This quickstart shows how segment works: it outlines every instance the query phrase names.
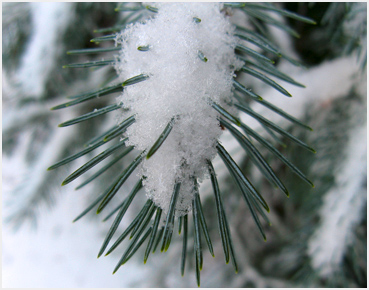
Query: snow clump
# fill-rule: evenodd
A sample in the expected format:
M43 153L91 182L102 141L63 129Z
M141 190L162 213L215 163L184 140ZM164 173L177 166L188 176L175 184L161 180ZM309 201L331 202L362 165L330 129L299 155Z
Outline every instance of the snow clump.
M126 132L129 138L128 145L132 145L139 150L149 150L154 144L169 122L174 118L173 128L166 140L151 158L144 160L141 164L139 175L144 177L144 184L147 196L166 213L168 210L175 183L181 183L175 216L182 216L190 210L195 190L194 178L201 182L208 170L207 160L212 160L216 154L215 145L222 132L217 119L219 114L209 105L209 99L223 106L231 102L233 73L244 64L236 58L234 51L238 39L233 36L234 28L222 11L222 3L154 3L158 10L154 17L143 22L130 25L116 37L116 44L122 46L116 66L121 82L142 73L150 77L147 80L124 88L123 94L117 99L129 110L121 118L126 118L134 114L136 121ZM139 50L138 46L148 48L146 51Z

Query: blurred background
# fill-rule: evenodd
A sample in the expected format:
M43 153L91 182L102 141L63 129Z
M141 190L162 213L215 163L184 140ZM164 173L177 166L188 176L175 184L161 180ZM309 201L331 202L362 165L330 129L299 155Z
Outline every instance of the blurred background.
M288 99L254 79L243 79L250 87L266 99L310 126L315 131L309 132L296 126L256 105L252 108L277 123L314 148L318 153L313 154L281 138L276 145L288 159L304 172L315 185L315 189L301 181L281 163L266 152L262 151L279 177L283 180L290 192L290 199L277 192L255 169L236 141L225 131L222 141L267 201L271 210L269 217L272 226L265 225L267 242L263 241L251 216L236 190L231 178L218 160L214 161L220 184L240 269L238 274L224 261L213 199L208 198L212 186L206 180L201 188L202 200L215 253L215 259L204 250L204 267L201 273L201 287L366 287L367 283L367 197L367 110L366 63L367 3L320 3L274 3L279 6L316 20L317 25L309 25L292 20L285 21L300 34L300 38L294 38L273 27L269 28L281 48L304 63L304 67L297 67L281 60L277 67L307 87L303 88L280 82L294 97ZM102 98L63 110L51 111L50 108L66 101L66 97L98 88L114 77L115 71L109 66L97 69L61 69L64 64L85 62L94 58L88 55L66 55L67 50L96 47L89 39L103 35L98 29L113 26L124 17L124 13L115 12L116 3L6 3L2 4L2 273L3 287L195 287L194 261L189 258L184 278L180 274L181 239L176 237L167 253L156 253L143 265L143 252L137 254L114 275L110 275L124 249L108 256L95 259L112 221L102 222L100 216L90 213L76 223L71 222L107 187L115 172L106 172L102 178L75 191L72 185L60 186L63 178L94 156L89 154L72 163L52 171L47 171L48 167L65 157L78 152L88 140L115 124L117 116L110 113L68 128L58 128L57 124L91 111L96 107L114 102L114 98ZM123 229L141 206L138 202L132 205L121 225ZM124 163L114 164L116 171L129 165ZM255 122L244 118L248 124ZM129 179L127 187L133 184Z

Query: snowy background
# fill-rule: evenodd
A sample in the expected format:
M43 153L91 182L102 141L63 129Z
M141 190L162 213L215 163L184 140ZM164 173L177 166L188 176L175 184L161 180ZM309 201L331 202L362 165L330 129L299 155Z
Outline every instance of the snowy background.
M178 252L182 243L174 243L167 253L155 253L144 266L140 253L112 276L112 272L120 253L97 259L96 256L110 224L103 223L92 215L73 223L73 219L88 205L98 186L87 186L76 193L72 187L60 187L61 181L72 168L63 168L56 172L46 172L47 168L64 156L76 152L69 147L80 146L93 135L88 128L57 128L57 124L80 114L88 108L50 112L49 108L64 101L65 96L75 94L99 83L102 76L109 75L109 71L60 70L61 66L72 61L65 55L65 50L88 47L94 29L110 26L121 16L113 11L117 4L103 3L2 3L3 33L3 91L2 114L3 134L2 181L2 287L40 288L47 287L193 287L196 283L191 261L184 277L180 276ZM273 226L266 230L268 241L264 244L248 214L244 215L245 207L235 207L230 222L241 271L235 276L231 266L224 263L219 239L214 239L215 258L204 252L204 266L201 285L205 287L292 287L304 285L319 287L364 287L366 283L366 184L367 177L366 108L367 103L366 68L362 69L362 58L366 49L366 30L360 36L362 52L341 49L324 33L331 28L324 20L321 11L332 13L330 19L339 18L342 7L302 5L298 7L286 7L300 12L312 11L310 17L321 17L323 23L312 32L301 28L302 38L308 39L310 50L301 50L301 44L274 30L284 49L307 63L307 68L297 68L281 61L279 68L307 87L303 89L281 82L294 97L289 100L257 81L252 85L264 98L313 127L315 131L307 133L297 128L291 128L292 132L318 151L314 156L292 146L283 153L315 182L314 190L300 183L280 165L275 166L290 190L292 198L288 199L274 192L267 197L271 210L270 216ZM356 33L366 27L366 2L351 8L360 12L351 21L349 16L342 27L346 34ZM245 158L237 143L224 134L221 140L235 159L241 161ZM216 169L224 188L231 188L224 167L215 159ZM115 119L107 116L101 123L93 123L94 130L100 131ZM285 127L290 125L274 114L267 117ZM258 184L261 192L270 192L270 186L261 180ZM253 180L260 180L257 172L251 169ZM77 168L88 158L83 158L72 167ZM264 109L255 105L253 109L265 114ZM239 201L230 198L230 209ZM205 195L209 186L208 182L203 189ZM256 121L244 119L249 125Z

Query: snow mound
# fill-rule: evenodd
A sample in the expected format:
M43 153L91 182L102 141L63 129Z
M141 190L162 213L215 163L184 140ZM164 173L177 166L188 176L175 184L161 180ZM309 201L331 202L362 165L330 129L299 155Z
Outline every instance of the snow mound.
M223 106L231 101L232 83L235 69L239 69L244 64L236 59L234 49L237 43L237 38L233 36L234 29L228 19L222 12L222 5L218 3L154 3L158 10L154 17L142 23L137 23L128 27L117 36L116 43L122 46L116 68L122 81L141 74L149 76L147 80L125 88L119 100L130 110L125 117L135 114L137 120L127 131L129 143L139 150L149 150L154 144L169 122L174 118L173 128L168 137L156 153L142 163L140 174L145 177L144 183L148 198L152 199L155 204L167 212L175 183L180 182L181 186L175 214L181 216L190 210L195 188L193 178L201 181L207 171L206 160L212 160L216 153L215 145L222 132L217 119L218 114L209 104L209 99Z

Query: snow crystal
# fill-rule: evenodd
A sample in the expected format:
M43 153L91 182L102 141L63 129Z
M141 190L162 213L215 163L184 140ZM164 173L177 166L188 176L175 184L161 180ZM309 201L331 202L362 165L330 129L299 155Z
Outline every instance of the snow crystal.
M232 81L235 69L239 69L244 64L236 59L234 52L237 40L233 35L233 27L221 11L222 5L218 3L154 3L159 10L153 19L132 25L117 36L116 43L123 46L119 56L120 61L116 66L121 82L137 75L144 74L150 76L147 80L125 88L120 100L131 111L125 117L135 114L136 122L127 130L128 142L139 150L149 150L174 116L175 119L173 129L158 151L149 159L143 162L140 174L146 177L144 183L147 195L167 213L175 182L181 182L181 189L176 209L176 215L180 216L190 210L194 189L193 177L201 180L207 171L206 159L212 160L216 153L215 145L222 131L217 120L218 113L209 105L208 98L223 106L229 103L232 91ZM149 48L145 51L137 50L139 46Z

